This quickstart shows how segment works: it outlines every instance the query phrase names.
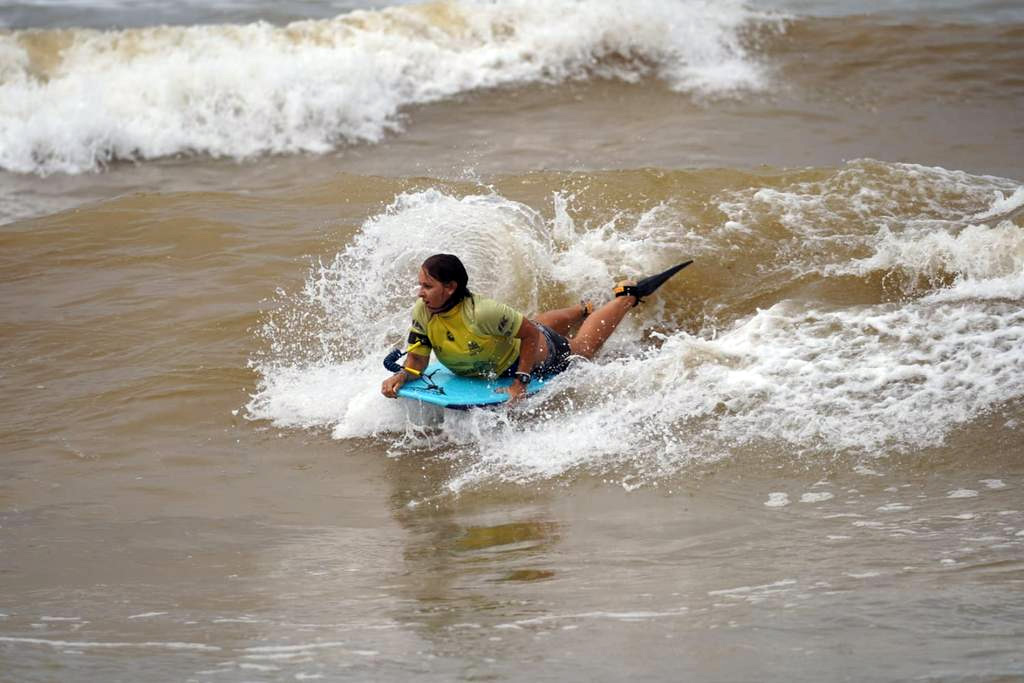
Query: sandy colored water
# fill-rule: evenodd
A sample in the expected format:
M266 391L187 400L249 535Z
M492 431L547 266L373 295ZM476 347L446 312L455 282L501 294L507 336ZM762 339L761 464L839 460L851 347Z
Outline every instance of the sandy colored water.
M250 431L194 450L120 463L120 468L60 464L41 485L51 489L44 507L13 500L4 517L6 592L3 641L5 669L15 680L191 679L278 680L320 675L327 679L472 679L483 676L512 680L639 677L660 680L684 675L703 679L890 680L925 676L941 680L978 670L995 679L1018 672L1020 544L1019 466L983 456L976 466L925 472L895 468L859 476L753 467L711 469L687 480L629 493L600 479L522 488L495 487L460 497L424 502L444 479L446 467L430 458L389 460L372 446ZM978 482L997 471L1008 488ZM786 507L767 507L779 492L790 496ZM949 498L969 489L976 497Z
M391 437L335 440L322 429L285 429L247 419L245 406L260 377L247 363L262 343L255 331L277 288L299 289L311 258L327 256L399 189L427 182L345 178L284 195L257 197L228 193L141 194L5 227L2 441L0 468L3 602L0 612L0 659L11 680L162 680L409 679L675 679L870 680L996 678L1019 675L1023 511L1019 403L954 431L944 447L896 455L792 456L778 444L734 449L725 461L694 464L639 483L630 468L594 462L574 473L521 485L492 481L452 494L447 484L478 456L455 449L394 449ZM588 180L589 191L613 205L641 189L723 179L696 174L663 181L617 178ZM546 194L573 176L540 176L505 181L502 193L542 205ZM716 285L697 282L690 293L709 298ZM735 317L752 305L737 290ZM869 286L855 300L879 295Z
M871 16L798 19L784 33L762 27L741 40L770 85L753 91L686 90L644 71L630 82L583 72L564 82L505 85L400 108L397 125L377 142L343 142L327 153L211 157L187 147L168 157L114 161L79 175L0 174L0 678L14 681L547 680L998 681L1024 677L1024 459L1021 179L1021 28L1014 21L968 22L950 9L955 21L883 21ZM627 321L598 364L576 368L533 413L449 415L402 408L377 396L378 358L404 333L406 280L424 249L448 240L464 255L481 286L539 308L605 296L612 280L692 257L696 263ZM69 146L89 139L90 129L68 120ZM624 55L600 56L603 68L633 64Z

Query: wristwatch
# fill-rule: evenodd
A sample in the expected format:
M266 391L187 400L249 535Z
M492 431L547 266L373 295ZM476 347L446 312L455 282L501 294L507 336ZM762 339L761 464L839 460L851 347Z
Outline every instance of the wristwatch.
M526 372L515 372L514 377L518 380L525 386L529 385L532 380L531 374Z

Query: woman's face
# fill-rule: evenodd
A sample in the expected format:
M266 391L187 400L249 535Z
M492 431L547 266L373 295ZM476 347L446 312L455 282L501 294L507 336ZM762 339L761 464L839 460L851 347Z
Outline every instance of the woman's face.
M424 302L429 310L436 311L442 309L457 288L457 284L453 281L448 283L442 283L429 275L425 269L421 267L418 278L419 282L419 290L418 295Z

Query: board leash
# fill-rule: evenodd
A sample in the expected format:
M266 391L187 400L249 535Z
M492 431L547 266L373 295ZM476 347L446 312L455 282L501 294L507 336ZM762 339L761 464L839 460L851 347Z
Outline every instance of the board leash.
M421 344L417 342L412 345L404 352L397 348L388 353L383 362L384 367L391 372L406 372L421 380L425 383L428 390L436 392L440 394L445 394L444 388L440 386L433 381L432 376L439 370L427 373L403 366L398 363L399 359L413 349Z

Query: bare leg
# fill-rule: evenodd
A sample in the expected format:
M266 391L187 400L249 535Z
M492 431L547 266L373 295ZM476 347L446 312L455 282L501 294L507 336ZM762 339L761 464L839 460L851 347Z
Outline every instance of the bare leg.
M583 317L584 313L582 305L579 305L571 307L544 312L535 316L534 320L547 326L562 336L567 336L572 326L580 321Z
M569 341L572 353L590 359L597 353L636 302L636 298L632 296L615 297L585 319L577 335Z

